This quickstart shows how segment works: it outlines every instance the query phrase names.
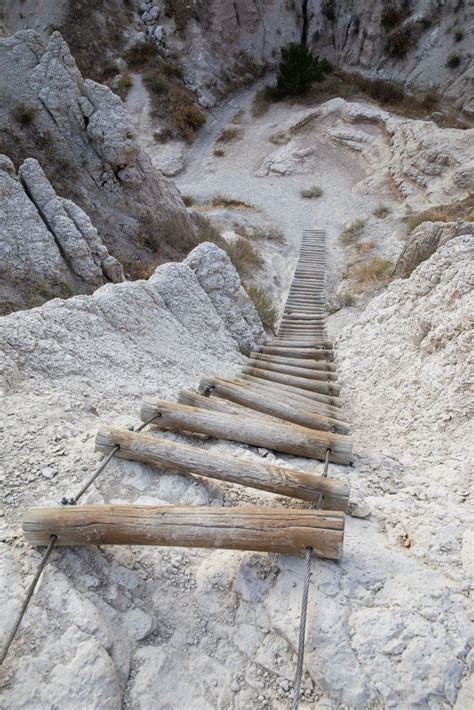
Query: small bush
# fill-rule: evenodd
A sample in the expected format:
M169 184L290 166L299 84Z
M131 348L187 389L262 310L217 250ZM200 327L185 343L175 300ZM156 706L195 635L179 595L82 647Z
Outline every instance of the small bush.
M365 219L357 219L350 224L344 228L339 237L339 241L346 246L356 241L360 238L362 229L364 228L367 223Z
M388 103L394 103L403 99L405 94L404 90L401 84L393 81L378 79L376 79L368 82L367 91L371 98L383 104Z
M136 44L127 49L124 54L124 58L130 68L135 69L139 69L145 67L157 57L157 45L152 41L148 41L142 43Z
M269 109L271 105L274 100L274 95L272 87L266 86L262 88L257 90L253 97L252 102L252 116L256 117L264 115Z
M252 205L241 200L237 200L223 195L217 192L210 200L209 205L214 208L223 208L246 209L255 209Z
M259 315L265 329L274 331L277 317L277 312L269 296L265 292L264 290L253 285L250 285L246 287L247 294L252 301Z
M243 134L242 129L236 126L228 126L222 130L216 139L216 143L227 143L242 139Z
M300 191L300 197L307 199L314 199L318 198L322 196L323 192L322 188L314 185L312 187L304 189Z
M440 101L440 95L436 88L429 88L425 93L422 99L422 107L428 110L431 110L437 106Z
M260 267L263 263L263 259L251 242L240 236L228 243L226 250L232 262L242 278L246 278L250 276L256 268Z
M236 124L240 124L242 121L245 115L245 113L244 109L239 109L233 117L231 123Z
M289 96L294 96L302 94L306 92L312 82L317 81L322 81L325 75L324 65L318 58L313 56L305 45L297 43L290 43L287 47L283 48L281 54L282 58L278 68L277 81L274 91L275 98L279 99Z
M398 26L403 19L403 15L402 10L397 7L391 3L385 5L382 13L381 22L382 27L387 31L392 29Z
M235 232L248 239L260 240L263 239L285 243L285 237L282 231L277 228L272 226L268 227L253 226L247 227L244 225L234 224L234 228Z
M169 83L161 70L162 69L152 68L147 70L143 74L143 81L147 89L155 94L159 95L168 91L169 89Z
M464 36L464 32L463 31L459 29L455 29L454 32L454 38L455 42L461 42Z
M23 103L19 103L16 107L14 111L14 115L15 119L21 126L25 127L30 125L34 120L37 114L39 109L32 107L28 107Z
M322 4L322 13L326 18L329 22L334 23L336 19L336 15L335 6L334 0L324 0Z
M411 26L407 26L394 31L387 37L384 46L384 53L392 59L400 59L405 57L409 50L413 46L414 40L414 34Z
M452 69L456 68L460 65L461 61L461 56L456 52L452 52L448 57L446 64L447 67Z
M216 157L221 157L225 156L225 152L222 148L216 147L214 147L213 151L213 155Z
M131 88L133 83L130 74L126 70L120 77L116 85L115 90L118 95L124 100L127 98L128 93Z
M183 202L186 207L190 207L193 206L194 202L193 198L189 195L182 195L181 197Z
M390 208L385 205L381 204L380 204L373 210L373 214L376 218L381 219L382 219L388 216L391 212Z
M356 302L354 295L350 291L345 291L336 295L335 298L328 302L325 307L327 312L330 314L332 314L344 308L354 306Z
M474 222L474 212L470 212L472 213L468 213L464 218L464 221L469 222Z
M354 244L354 248L356 252L359 256L367 254L371 252L376 248L376 243L372 240L367 241L359 241Z
M391 261L378 256L375 256L365 261L353 264L348 271L347 275L351 280L355 281L362 286L374 283L380 283L387 282L390 278L393 272L393 265Z

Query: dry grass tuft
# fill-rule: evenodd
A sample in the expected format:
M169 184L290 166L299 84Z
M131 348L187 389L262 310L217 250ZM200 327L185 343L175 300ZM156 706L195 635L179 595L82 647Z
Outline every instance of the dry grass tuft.
M393 263L389 260L378 256L374 256L369 259L352 264L348 269L345 276L355 283L362 290L366 287L372 285L380 285L388 283L393 273Z
M428 221L433 222L445 222L450 221L451 217L448 211L443 208L432 208L434 209L427 210L405 218L406 224L407 222L409 234L421 224Z
M346 246L357 241L361 237L361 233L367 222L367 220L363 219L357 219L350 224L344 228L339 237L339 241Z
M248 227L240 224L234 224L234 231L240 235L248 239L259 240L263 240L263 239L285 243L285 237L282 231L275 227L271 226L267 227L253 226Z
M391 213L391 209L385 205L381 204L380 204L373 210L373 214L376 218L381 219L385 218L386 217Z
M265 329L274 331L277 317L277 311L270 298L263 289L259 288L254 285L250 285L246 287L246 289L248 295L254 304Z
M244 279L249 277L255 269L260 267L263 263L263 259L253 244L243 237L238 237L227 245L227 252L232 262L242 278Z
M273 102L272 98L273 94L272 90L270 86L266 86L261 89L258 89L254 95L252 101L252 117L258 117L264 115L269 109Z
M348 291L343 292L338 294L330 301L325 306L326 310L330 315L344 308L354 306L356 303L356 298L352 293Z
M222 208L236 209L243 210L251 210L255 209L253 205L242 200L237 200L226 196L216 192L209 202L204 205L200 206L203 210L211 208L217 209Z
M373 251L377 247L376 242L371 240L367 241L363 241L357 242L354 245L355 252L360 255L367 254Z
M223 157L225 156L225 152L222 148L216 147L213 150L213 155L216 157Z
M314 185L314 186L304 189L300 191L300 197L307 199L315 199L321 197L323 193L323 189L318 186Z
M241 127L235 126L228 126L223 129L216 139L216 143L227 143L239 140L241 140L243 136L243 131Z

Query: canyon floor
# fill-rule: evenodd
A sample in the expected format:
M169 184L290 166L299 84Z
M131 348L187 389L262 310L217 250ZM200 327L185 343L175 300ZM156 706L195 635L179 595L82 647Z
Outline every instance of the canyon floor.
M352 429L355 456L352 467L331 466L329 474L351 483L352 513L347 517L344 559L339 563L315 560L312 567L302 707L319 709L404 707L468 709L472 700L469 647L468 570L472 565L467 504L468 409L465 380L469 349L467 326L472 238L461 236L446 244L407 279L394 281L365 307L373 293L356 293L355 304L329 316L329 331L338 338L336 350L343 396ZM55 550L6 664L2 685L2 708L193 709L288 708L294 677L304 560L296 557L208 550L104 547ZM128 425L137 421L140 396L152 393L174 399L180 386L196 386L200 374L231 375L243 360L223 328L220 332L195 293L177 295L173 307L153 304L142 282L102 287L94 315L97 331L88 332L83 316L95 295L68 300L55 320L55 305L10 316L16 346L25 354L17 369L9 370L5 404L2 484L6 489L1 583L6 601L0 628L5 635L9 619L17 610L39 555L23 542L19 523L22 507L53 502L77 488L95 464L94 437L101 422ZM350 105L337 99L319 108L279 104L260 117L252 117L250 89L233 96L211 115L195 145L181 153L186 166L175 178L179 188L217 224L271 225L283 231L285 241L256 241L265 265L252 276L281 306L290 283L303 228L327 230L329 294L337 294L348 254L337 238L346 224L362 218L375 255L395 261L405 241L399 219L420 195L402 198L394 183L397 172L382 123L404 121L370 105ZM88 502L186 503L230 506L246 503L298 506L294 501L196 477L175 475L130 462L114 461L87 496ZM223 441L202 441L200 447L321 473L322 464ZM160 144L154 143L142 93L130 93L128 106L153 161L160 160ZM224 156L213 155L216 137L234 120L241 138L222 145ZM216 193L252 205L243 209L205 207ZM316 184L324 191L318 199L303 199L299 192ZM372 163L353 144L370 145L378 158ZM381 203L391 210L383 220L372 214Z

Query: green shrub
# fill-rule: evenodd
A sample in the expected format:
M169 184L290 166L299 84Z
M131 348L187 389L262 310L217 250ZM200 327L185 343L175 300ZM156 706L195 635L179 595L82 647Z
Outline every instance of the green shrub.
M314 185L312 187L304 189L300 191L300 197L307 199L313 199L318 198L322 196L323 192L322 188Z
M250 285L246 287L247 294L254 304L265 329L274 331L277 317L277 312L270 298L264 290L253 285Z
M304 44L296 43L290 43L287 47L283 48L281 54L282 58L279 65L276 86L273 93L278 100L287 96L293 96L302 94L307 90L312 82L323 80L325 73L324 66L318 57L314 57Z
M446 64L447 67L452 69L456 68L460 65L461 61L461 56L456 52L452 52L448 57Z
M29 107L22 103L18 103L14 111L14 115L15 119L20 125L25 127L31 124L34 120L37 114L39 109L34 107Z
M143 74L143 81L147 89L155 94L159 95L168 91L169 89L169 84L167 80L160 69L152 68L147 70Z
M405 94L402 85L394 81L375 79L368 84L368 92L371 98L384 104L387 103L393 103L402 100Z
M362 230L367 223L365 219L357 219L350 224L344 228L339 237L339 241L346 246L356 241L360 238Z
M409 25L404 27L390 33L385 42L384 47L384 53L392 59L400 59L405 57L409 50L413 46L414 40L414 35L413 30Z

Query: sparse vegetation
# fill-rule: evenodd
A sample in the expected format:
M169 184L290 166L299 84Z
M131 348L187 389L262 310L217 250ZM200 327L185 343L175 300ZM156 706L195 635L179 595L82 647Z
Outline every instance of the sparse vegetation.
M356 241L360 238L362 230L367 223L365 219L357 219L350 224L346 226L339 236L339 240L343 245L347 246L352 243Z
M298 43L290 43L287 47L283 48L281 54L282 58L279 65L276 86L273 90L273 95L276 100L281 99L287 96L295 96L304 93L314 81L321 81L324 77L328 70L329 66L327 62L320 61L318 57L313 56L305 45Z
M256 117L264 115L269 109L273 101L273 91L271 86L265 86L255 92L252 102L252 116Z
M403 14L401 9L394 4L390 2L385 5L382 12L381 23L382 26L386 31L391 30L399 25L403 18Z
M441 207L439 208L435 208L418 213L405 218L405 222L407 223L409 232L412 232L417 227L424 222L430 221L433 222L443 222L450 221L450 215L446 210Z
M314 185L310 187L300 191L300 196L305 199L315 199L321 197L323 193L323 191L321 187Z
M181 195L182 200L186 207L190 207L193 206L194 202L192 196L188 195Z
M455 42L461 42L464 37L464 32L458 28L454 30L454 38Z
M410 25L408 25L390 33L386 39L384 46L384 53L392 59L401 59L405 57L408 52L414 45L415 37L413 29Z
M474 222L474 212L470 212L464 217L464 221L470 222Z
M452 69L456 68L460 65L461 61L461 57L459 53L457 52L454 52L450 53L447 59L446 65L447 67Z
M430 110L436 107L439 103L441 98L438 90L434 88L429 88L425 93L422 99L422 105L425 109Z
M242 200L237 200L233 198L228 197L219 193L215 193L207 205L207 207L218 208L243 209L255 209L251 204L246 202Z
M131 69L136 70L144 68L150 65L158 56L156 44L152 41L148 41L135 44L126 50L123 57Z
M243 137L243 131L240 127L236 126L228 126L222 130L216 139L216 143L227 143L239 140Z
M38 112L38 108L26 106L24 103L18 103L14 110L14 117L18 124L24 127L29 126L34 120Z
M262 257L252 243L243 237L239 236L227 245L226 250L233 264L243 279L248 278L256 268L260 267L263 263Z
M325 307L328 314L332 314L344 308L354 306L356 302L354 295L350 291L345 291L338 294L332 299L327 303Z
M373 214L377 219L382 219L388 216L391 212L390 208L385 205L381 204L380 204L373 210Z
M259 288L254 285L247 285L246 290L248 295L254 304L256 309L265 328L265 329L274 331L277 315L277 311L270 298L263 289Z
M116 93L124 100L127 98L128 93L131 88L133 83L129 72L125 71L119 78L116 84L115 89Z
M345 276L355 283L361 291L365 287L372 284L380 284L387 283L392 275L393 271L393 263L389 260L376 255L364 261L360 261L353 264L349 267Z
M248 239L260 240L265 239L282 243L286 242L283 232L277 228L272 226L267 227L253 226L249 227L239 224L235 224L234 227L235 232Z
M365 241L358 241L353 245L356 253L360 256L372 252L377 246L375 241L371 240L367 240Z
M213 155L216 157L222 157L225 155L225 151L221 148L217 147L214 147L213 151Z

